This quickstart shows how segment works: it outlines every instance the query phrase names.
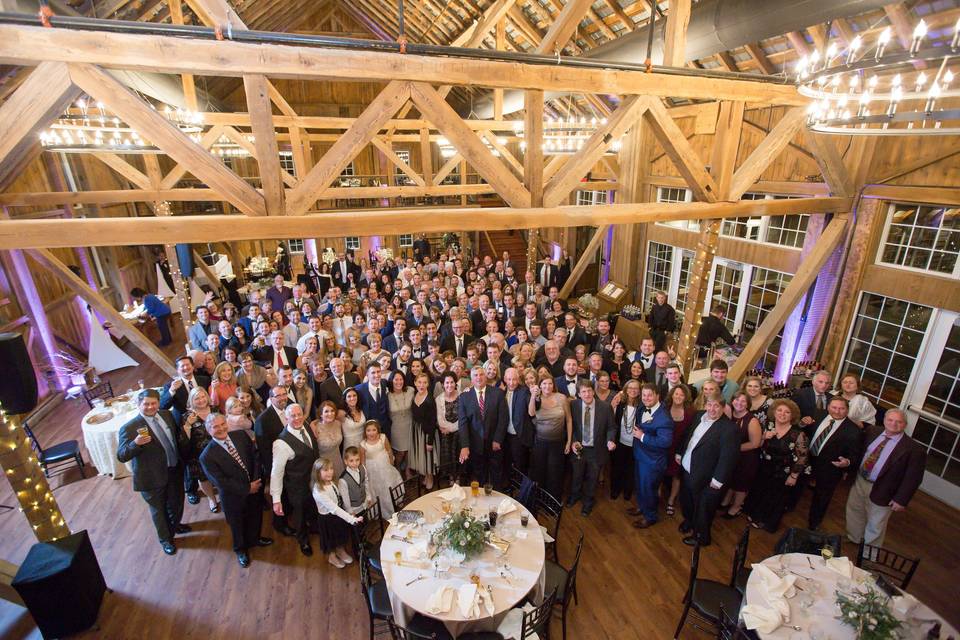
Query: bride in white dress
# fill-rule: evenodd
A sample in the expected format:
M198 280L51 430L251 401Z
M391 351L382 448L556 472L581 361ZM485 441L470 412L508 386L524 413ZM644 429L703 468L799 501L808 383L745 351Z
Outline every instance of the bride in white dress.
M379 423L375 420L368 420L364 426L364 439L360 444L362 456L362 462L366 468L371 490L376 497L380 499L382 515L384 519L389 518L394 512L393 506L390 494L390 488L402 483L402 478L399 472L393 465L393 454L387 437L381 433Z

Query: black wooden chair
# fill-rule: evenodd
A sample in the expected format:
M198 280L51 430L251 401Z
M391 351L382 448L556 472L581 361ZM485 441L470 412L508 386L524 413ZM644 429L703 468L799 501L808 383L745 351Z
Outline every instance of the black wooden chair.
M554 541L545 543L547 558L559 563L558 546L558 540L563 510L563 504L542 487L537 487L532 511L539 524L544 526Z
M739 611L742 597L735 588L716 581L697 578L701 548L699 544L695 544L692 556L688 588L683 600L684 608L678 625L674 635L674 640L678 638L691 611L704 623L710 628L697 624L697 620L693 621L693 626L707 633L716 634L720 623L720 612L721 606L729 611Z
M522 472L517 467L513 466L511 468L509 484L509 491L510 495L524 506L532 512L535 508L536 495L539 485Z
M85 466L80 451L78 440L70 440L62 442L45 449L40 444L29 425L29 421L23 421L23 428L27 436L31 440L31 445L37 456L39 462L46 477L50 477L51 466L61 470L75 464L80 468L81 476L85 478Z
M755 632L746 629L738 622L736 618L731 616L723 605L720 606L720 618L717 636L717 640L757 640L758 638Z
M422 476L416 475L389 489L393 507L395 512L403 510L408 504L422 495Z
M884 548L866 544L861 542L858 547L855 565L860 568L878 574L901 589L906 590L920 562L919 558L906 557Z
M796 553L801 553L813 555L819 555L824 547L829 547L833 550L834 556L842 556L842 539L840 535L824 533L809 530L795 527L790 527L783 535L775 546L775 554Z
M435 481L434 489L442 489L451 487L455 482L459 482L460 466L457 461L446 463L438 466L434 475Z
M744 595L747 581L750 575L751 569L745 567L751 526L746 526L735 549L729 586L735 588L741 595Z
M574 562L568 570L558 563L548 560L545 564L545 591L552 591L555 595L555 604L561 606L562 626L562 638L566 640L566 627L567 611L572 600L575 604L579 604L576 587L577 574L583 546L584 536L581 532L577 546Z
M392 630L393 613L389 595L385 581L381 580L375 581L372 577L370 571L370 561L366 554L365 549L361 544L359 548L358 564L360 569L360 581L361 591L367 607L369 619L370 640L379 635L384 635Z
M357 553L360 553L359 549L362 545L372 568L378 572L382 573L382 566L380 556L380 547L385 531L385 526L383 521L379 496L374 503L360 514L363 518L363 522L355 529L357 537Z
M510 640L525 640L534 636L542 640L549 640L549 626L551 619L553 607L556 603L556 589L549 596L544 598L543 602L538 606L529 610L522 610L521 631L518 637L510 635ZM506 640L504 636L499 631L469 632L458 636L458 640Z
M94 401L98 399L106 400L114 397L112 386L109 381L103 381L98 384L87 389L83 390L82 394L89 407L92 409L94 406Z

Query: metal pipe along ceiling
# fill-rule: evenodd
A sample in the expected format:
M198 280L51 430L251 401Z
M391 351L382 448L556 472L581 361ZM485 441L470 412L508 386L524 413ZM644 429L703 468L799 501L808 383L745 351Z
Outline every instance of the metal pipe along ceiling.
M687 33L685 56L686 61L704 58L758 41L839 18L846 18L883 7L890 0L702 0L693 6ZM649 28L644 26L628 34L585 52L581 58L622 63L640 64L645 60ZM655 21L652 60L655 65L662 64L665 20L659 19ZM519 91L506 91L504 97L503 111L508 114L523 108L523 93ZM476 113L482 118L492 118L492 98L488 98L475 105ZM558 97L561 93L547 93L546 99Z

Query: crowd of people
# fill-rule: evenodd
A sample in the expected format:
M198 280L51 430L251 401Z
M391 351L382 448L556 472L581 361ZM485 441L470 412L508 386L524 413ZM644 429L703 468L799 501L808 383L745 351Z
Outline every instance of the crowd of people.
M385 519L393 512L390 489L417 475L429 491L441 477L507 488L514 468L589 518L603 485L611 500L623 499L636 529L646 529L681 510L679 529L686 544L710 545L712 519L746 517L753 527L774 531L808 484L813 492L808 518L810 529L820 528L837 486L847 477L856 478L845 509L849 538L880 544L890 512L904 509L923 478L924 451L903 433L907 421L898 409L887 410L881 421L853 375L842 376L837 392L830 392L832 377L823 370L791 399L768 397L760 379L731 380L725 360L712 361L707 379L690 386L669 340L676 315L659 293L648 317L652 332L633 350L619 340L606 316L587 324L558 297L557 265L543 263L517 277L509 255L467 259L453 250L433 251L422 240L414 258L367 263L341 253L329 268L329 286L287 285L281 273L267 291L253 291L245 308L211 302L196 309L196 321L188 332L189 350L176 361L177 375L158 391L146 389L139 396L140 415L121 429L118 459L133 462L133 487L147 502L164 552L176 553L175 535L190 531L181 521L184 498L196 505L204 495L211 512L224 512L241 566L249 566L251 549L273 542L261 534L262 511L271 510L273 530L296 539L304 555L312 555L311 535L317 535L330 564L340 568L350 563L351 529L378 499Z

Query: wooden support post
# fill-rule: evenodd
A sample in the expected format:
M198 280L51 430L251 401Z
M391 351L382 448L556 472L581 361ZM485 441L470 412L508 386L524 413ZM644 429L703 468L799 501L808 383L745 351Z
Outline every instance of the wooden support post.
M420 135L421 171L424 183L427 185L433 185L433 163L432 150L428 128L420 128Z
M286 171L280 166L279 152L273 119L268 80L264 75L245 75L243 79L248 111L250 115L264 201L267 215L283 215L285 211L285 196L282 175Z
M595 230L594 234L583 252L579 257L562 289L559 292L559 298L566 299L574 289L575 286L588 265L593 262L593 258L601 242L608 232L611 225L603 225Z
M788 110L777 124L772 128L770 132L736 171L732 179L730 190L729 199L739 199L761 176L779 154L802 128L806 119L806 114L804 109L798 107Z
M544 92L539 90L528 90L524 92L525 100L525 116L524 129L526 146L524 156L524 184L530 195L531 206L542 206L544 195L543 119L544 101ZM526 263L528 271L536 273L537 251L539 239L539 229L532 228L528 230L527 258Z
M829 185L831 194L842 197L850 197L854 195L852 181L834 141L831 136L814 133L810 131L805 131L805 140L812 151L825 182Z
M503 103L504 93L503 89L497 88L493 90L493 102L494 120L503 120ZM503 18L496 23L496 50L503 51L506 47L506 20Z
M664 58L663 62L664 66L684 67L686 62L685 49L686 51L687 28L689 24L691 11L691 0L670 0L664 37Z
M194 259L197 263L197 266L210 283L214 291L220 291L220 281L218 277L209 265L206 264L201 255L195 248L192 248L192 252ZM193 278L193 273L189 275Z
M738 380L754 367L760 356L775 337L796 305L800 301L816 278L820 270L844 236L845 229L847 222L846 218L836 217L827 225L810 254L803 262L787 286L781 293L775 306L767 315L741 353L729 372L729 377L733 380Z
M187 104L187 108L193 111L198 111L196 88L193 74L182 74L182 83L185 100ZM168 5L172 24L177 25L184 25L184 19L181 0L168 0Z
M537 47L534 53L550 55L557 51L561 51L565 47L589 8L592 4L592 0L569 0L553 21L548 30Z
M704 302L710 294L707 290L712 266L718 243L722 220L702 221L697 243L694 260L690 267L690 275L687 291L687 299L682 326L677 346L677 359L685 372L692 372L696 349L695 343L701 322Z
M173 364L159 348L135 327L122 317L104 297L90 287L61 262L48 249L27 249L28 256L45 268L68 288L82 298L108 320L120 334L126 337L136 346L165 373L172 376L177 374Z

